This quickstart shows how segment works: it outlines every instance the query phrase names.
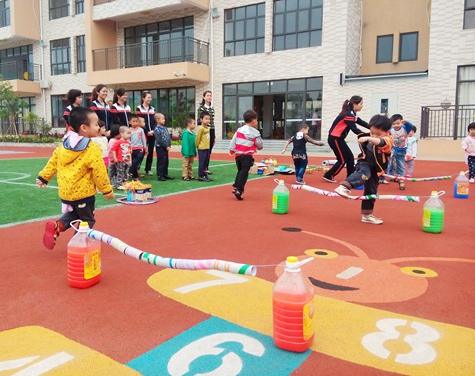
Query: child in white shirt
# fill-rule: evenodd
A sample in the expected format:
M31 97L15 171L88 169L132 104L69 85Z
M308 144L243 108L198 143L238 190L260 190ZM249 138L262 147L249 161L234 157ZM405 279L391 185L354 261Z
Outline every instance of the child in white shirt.
M407 148L405 157L407 172L405 176L408 177L412 177L412 175L414 167L415 160L417 156L417 145L418 139L413 135L415 134L417 130L416 126L413 125L411 130L408 135L407 142Z
M465 152L465 160L469 168L469 182L474 184L475 180L475 122L468 124L468 131L469 135L463 139L462 143L462 147Z

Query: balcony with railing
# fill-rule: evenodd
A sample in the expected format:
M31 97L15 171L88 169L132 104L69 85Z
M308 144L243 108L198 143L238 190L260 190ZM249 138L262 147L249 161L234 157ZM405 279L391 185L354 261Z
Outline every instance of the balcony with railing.
M9 81L14 92L19 96L27 96L36 95L41 93L40 85L41 75L41 66L42 65L15 61L10 62L0 63L0 81Z
M125 0L94 0L93 20L97 21L102 20L121 20L135 16L142 17L145 15L157 14L166 11L177 11L192 7L206 11L209 9L209 0L159 0L144 2Z
M475 104L467 105L461 105L453 106L449 104L445 106L423 106L421 112L421 121L420 138L450 138L456 140L465 137L467 134L467 125L475 121Z
M191 82L209 82L210 71L209 64L209 44L190 37L179 38L148 43L141 43L102 49L92 50L93 66L93 72L88 75L88 79L97 73L97 79L102 83L104 77L110 77L108 84L117 83L159 81L185 79ZM156 69L159 64L160 69Z

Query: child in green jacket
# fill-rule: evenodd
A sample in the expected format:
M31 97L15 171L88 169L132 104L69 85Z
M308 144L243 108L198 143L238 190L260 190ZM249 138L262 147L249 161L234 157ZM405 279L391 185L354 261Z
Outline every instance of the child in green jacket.
M186 128L183 132L182 137L182 143L181 152L183 157L182 170L182 180L187 181L194 180L195 178L193 175L192 168L194 159L197 155L197 151L195 143L196 141L196 136L193 132L196 126L195 119L189 118L186 122Z

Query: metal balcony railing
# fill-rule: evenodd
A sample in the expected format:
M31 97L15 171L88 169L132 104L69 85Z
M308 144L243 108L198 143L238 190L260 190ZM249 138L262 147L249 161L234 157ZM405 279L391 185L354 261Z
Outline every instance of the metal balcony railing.
M475 121L475 104L464 105L441 107L443 106L423 106L421 112L421 121L420 138L453 138L454 140L465 137L467 133L467 125Z
M35 64L15 61L11 62L0 63L0 80L16 80L37 81L41 80L41 64Z
M0 9L0 28L10 26L10 8L8 7L9 8Z
M159 41L148 43L143 43L133 44L112 48L93 50L93 63L94 71L108 70L147 66L183 62L190 62L209 65L209 44L190 37L185 37L168 40Z

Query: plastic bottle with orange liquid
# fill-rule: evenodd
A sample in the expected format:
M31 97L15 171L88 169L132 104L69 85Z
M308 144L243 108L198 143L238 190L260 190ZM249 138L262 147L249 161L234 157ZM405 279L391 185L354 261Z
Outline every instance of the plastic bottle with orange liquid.
M273 337L275 345L280 348L285 350L297 352L304 352L310 347L313 341L315 328L314 317L315 312L314 299L314 290L313 286L306 275L301 271L299 262L297 257L289 256L286 261L284 272L277 280L273 288Z
M77 232L69 242L67 248L68 272L68 284L73 287L80 288L87 288L99 282L101 278L101 242L98 241L87 236L87 234L90 229L87 222L81 222L77 230Z

